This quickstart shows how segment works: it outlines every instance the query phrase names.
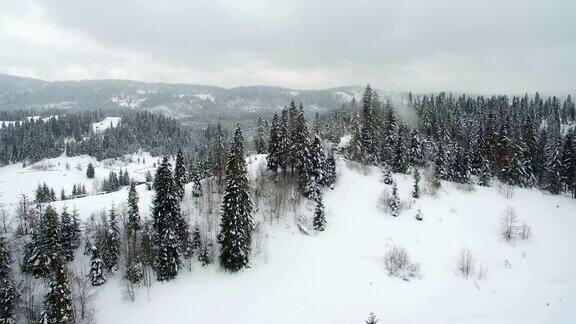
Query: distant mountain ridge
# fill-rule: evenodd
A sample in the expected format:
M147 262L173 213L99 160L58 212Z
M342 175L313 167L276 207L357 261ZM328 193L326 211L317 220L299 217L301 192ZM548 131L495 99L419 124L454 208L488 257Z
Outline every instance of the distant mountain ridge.
M324 111L340 107L344 103L348 103L354 99L359 102L365 86L349 86L318 90L299 90L269 86L246 86L231 88L192 84L172 83L152 83L128 80L115 80L49 81L0 74L0 110L56 108L67 109L73 108L82 110L123 108L144 110L161 113L178 119L187 118L198 114L239 113L260 113L279 110L291 101L303 102L308 111ZM380 97L384 100L395 94L379 90Z

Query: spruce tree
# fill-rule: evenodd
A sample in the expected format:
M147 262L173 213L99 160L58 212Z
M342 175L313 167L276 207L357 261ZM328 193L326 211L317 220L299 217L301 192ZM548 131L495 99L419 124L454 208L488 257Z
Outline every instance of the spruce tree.
M55 209L48 205L46 210L33 230L32 235L32 240L26 245L23 263L23 271L32 274L37 277L49 277L52 269L56 261L60 258L62 253L59 242L58 227L58 215Z
M323 186L327 184L325 171L326 165L326 158L322 144L320 139L318 135L315 135L311 143L310 148L310 160L311 166L310 171L310 175L315 182L319 185Z
M92 163L89 163L86 170L86 174L87 178L91 179L95 177L95 172L94 167Z
M313 226L316 231L324 231L326 224L326 220L324 208L322 201L322 197L320 196L317 200L314 216L313 221Z
M420 188L419 184L420 180L420 173L418 169L416 167L414 170L414 184L413 188L412 197L417 198L421 197L420 196Z
M187 173L186 172L185 162L184 155L180 149L177 154L174 175L174 180L175 192L178 199L180 202L184 198L185 192L185 186L188 181Z
M282 153L281 144L282 146L279 130L280 124L278 115L275 113L272 123L269 140L268 149L267 165L267 169L276 173L280 167L280 164L283 157L279 155Z
M141 219L140 219L138 203L139 199L136 189L135 183L131 183L128 195L128 220L127 225L128 235L135 240L137 232L141 229Z
M332 187L336 181L336 163L334 155L334 150L330 150L326 159L325 167L324 172L325 173L324 184L327 187Z
M398 194L397 186L395 182L392 187L392 196L390 199L389 204L390 212L391 210L391 215L395 217L399 216L400 206L400 200Z
M90 264L90 270L88 276L90 280L91 286L99 286L105 283L106 279L105 270L106 266L104 262L101 258L97 246L92 246L92 252Z
M377 324L379 320L378 320L373 312L371 312L369 316L368 320L364 321L367 323L365 324Z
M484 158L482 158L481 163L481 165L478 176L478 184L482 186L489 186L492 179L492 175L490 166L488 160Z
M159 281L167 281L173 279L177 276L180 264L181 230L183 229L182 218L174 187L170 164L167 157L164 157L163 161L156 173L155 192L152 215L154 234L154 249L155 253L154 266Z
M267 153L267 134L263 116L260 116L257 121L256 129L254 137L254 147L257 154L263 154Z
M380 161L389 165L393 165L394 155L394 151L397 146L396 142L398 138L398 127L396 117L393 109L390 106L387 110L383 128L382 138L380 152Z
M419 166L423 165L423 156L421 140L417 129L413 129L410 136L411 137L410 141L409 156L409 163L413 166Z
M389 185L393 183L393 180L390 168L387 163L384 162L381 168L382 172L382 179L381 179L383 183Z
M562 149L561 159L562 165L562 173L561 171L562 180L565 185L572 194L573 197L576 197L576 147L575 134L572 129L565 137Z
M406 128L402 123L398 129L398 134L395 140L394 152L392 160L392 168L393 172L402 173L407 173L409 166L408 154L406 146L404 139L404 135L406 130Z
M288 109L283 109L280 120L278 131L278 136L280 144L278 146L278 152L279 159L278 164L279 168L286 172L291 162L290 153L291 143L289 131L289 113Z
M192 189L192 196L195 197L201 197L203 192L202 188L201 177L198 166L196 166L192 169L191 174L193 184Z
M557 195L561 193L562 189L561 172L562 172L561 155L560 150L561 146L560 142L553 139L551 139L547 148L547 160L545 174L545 189L551 193Z
M101 246L102 252L102 258L105 264L108 271L111 271L115 268L117 268L120 252L120 234L118 226L116 209L115 211L114 205L110 211L105 235L104 236L104 245Z
M59 239L59 243L62 253L62 255L66 261L72 261L74 258L75 245L76 237L77 233L75 229L75 225L71 216L68 212L66 208L64 208L61 214L59 225L58 235Z
M12 261L10 253L7 245L6 238L2 235L0 238L0 323L10 323L14 320L18 297L18 294L14 284L11 265Z
M247 168L244 156L242 135L239 125L235 133L227 164L226 181L226 185L222 203L222 210L220 226L220 231L218 238L220 245L220 265L226 270L234 272L248 266L251 244L253 226L251 212L252 214L252 204L249 193L249 182L247 176Z
M44 298L44 311L42 317L42 323L74 323L74 315L73 311L71 291L68 284L66 269L63 261L59 260L55 264L51 279L49 285L49 289Z
M378 156L377 131L375 109L375 94L368 83L362 98L362 113L361 136L361 141L363 156L363 162L367 164L372 164L376 163Z

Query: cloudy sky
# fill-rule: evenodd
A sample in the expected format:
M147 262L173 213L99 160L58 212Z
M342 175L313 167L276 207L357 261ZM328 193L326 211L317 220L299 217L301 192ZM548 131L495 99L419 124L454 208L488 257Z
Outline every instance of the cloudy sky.
M0 72L53 80L101 78L117 78L150 81L199 83L229 87L258 84L273 85L302 89L314 89L345 85L371 83L380 89L393 90L433 91L442 90L515 93L536 90L559 93L576 91L576 0L566 0L267 0L0 0Z

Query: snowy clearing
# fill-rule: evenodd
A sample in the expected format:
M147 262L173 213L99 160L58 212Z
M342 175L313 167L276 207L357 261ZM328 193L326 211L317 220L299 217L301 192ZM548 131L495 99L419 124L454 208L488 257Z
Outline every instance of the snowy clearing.
M92 128L95 133L99 132L103 132L109 128L113 127L113 128L117 126L121 119L121 117L107 117L103 120L92 124Z

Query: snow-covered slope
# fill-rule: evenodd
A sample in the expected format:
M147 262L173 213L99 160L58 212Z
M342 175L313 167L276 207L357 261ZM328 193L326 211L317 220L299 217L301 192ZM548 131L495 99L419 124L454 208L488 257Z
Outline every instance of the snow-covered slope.
M258 247L252 258L252 267L235 274L224 273L216 264L204 267L194 260L191 270L181 269L178 279L165 283L154 282L151 288L138 288L134 303L122 300L121 273L116 273L103 287L97 300L97 321L103 323L363 323L372 310L385 323L573 323L576 316L576 234L576 200L563 196L550 196L536 190L520 189L504 190L495 185L489 188L474 187L474 192L464 191L451 183L444 183L435 197L425 195L417 200L411 199L412 179L409 175L394 175L403 204L409 206L396 219L377 207L381 191L391 189L380 181L380 174L376 168L360 171L345 161L338 160L339 179L335 188L324 193L328 224L326 231L310 236L302 234L294 224L295 214L289 214L277 221L264 221L263 208L255 217L259 224ZM384 265L384 254L393 246L405 247L412 261L420 264L421 278L405 281L388 275ZM529 241L505 242L500 236L500 219L507 207L513 207L521 220L531 226L534 235ZM77 206L83 219L92 213L126 201L126 189L114 193L60 202L56 206ZM477 270L485 267L487 276L480 279L477 273L466 280L456 272L458 252L467 247L474 256ZM152 193L142 185L138 187L141 213L148 215ZM255 174L265 162L264 155L249 159L249 170ZM310 217L313 206L304 202L298 213ZM12 172L9 166L0 169L2 180ZM425 219L419 223L414 217L419 207ZM9 182L12 189L24 186L25 182ZM37 185L30 182L31 190Z
M117 126L121 119L121 117L107 117L103 120L92 124L92 128L95 133L100 132L102 132L109 128Z

